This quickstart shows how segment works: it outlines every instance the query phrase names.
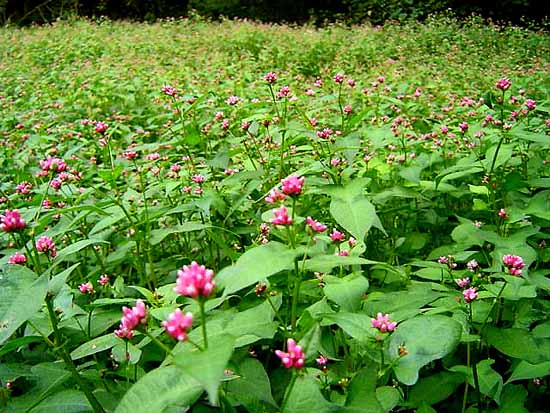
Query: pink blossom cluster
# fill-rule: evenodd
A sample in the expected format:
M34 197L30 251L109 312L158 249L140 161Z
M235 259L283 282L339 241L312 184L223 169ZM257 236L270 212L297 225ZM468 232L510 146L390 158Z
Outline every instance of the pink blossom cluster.
M288 215L288 209L284 206L279 207L281 208L276 209L273 211L274 215L274 217L270 222L275 225L291 225L293 222L292 218Z
M176 96L178 92L176 88L169 85L165 85L161 88L161 92L166 95L171 97L175 97Z
M264 77L264 79L267 83L272 84L276 82L278 78L276 73L274 72L268 72Z
M326 225L319 222L308 216L306 219L306 225L310 227L314 232L323 232L327 229Z
M21 216L18 210L7 210L6 208L4 214L0 215L0 229L5 232L17 232L22 230L25 228L26 224L24 220Z
M469 285L471 281L469 277L464 277L466 278L459 279L455 279L455 281L459 287L463 288Z
M91 282L87 282L79 285L79 291L83 294L88 294L93 295L95 292L93 285L92 286Z
M305 356L303 352L302 347L296 344L295 340L290 337L287 341L287 352L279 350L275 350L275 354L280 358L282 362L284 367L288 369L291 368L300 369L304 367L305 363Z
M502 260L504 264L508 269L510 274L512 275L519 276L522 274L522 270L525 266L525 264L521 256L506 254L508 255L504 255Z
M147 310L146 306L142 300L138 299L135 306L131 308L123 307L123 315L119 329L114 332L115 335L120 338L126 338L131 339L134 335L134 329L141 324L146 324Z
M371 319L371 321L372 327L377 328L380 332L384 333L394 331L397 325L397 322L392 322L390 319L388 314L384 314L380 312L379 311L376 318Z
M286 195L284 193L280 192L278 188L273 188L264 199L266 203L271 204L272 204L278 201L282 201L286 199Z
M297 195L301 194L302 190L305 180L305 178L294 175L290 175L289 177L282 179L281 183L282 185L282 190L284 194L289 195Z
M26 181L23 181L16 186L16 189L17 193L24 195L29 194L31 189L33 185L30 183Z
M44 160L39 161L39 164L43 172L48 172L52 171L57 172L62 172L66 170L67 166L65 161L61 158L51 157L49 156Z
M35 245L38 252L46 253L50 255L52 258L57 256L57 251L56 246L52 238L48 236L43 236L36 240L36 241Z
M104 134L107 130L109 126L105 122L99 121L95 123L95 131L98 133Z
M16 252L16 253L10 256L8 261L10 265L11 264L22 264L26 263L27 260L25 255L18 252Z
M168 316L168 319L162 322L166 332L175 339L181 342L185 341L187 338L187 331L192 327L193 321L193 315L190 312L184 313L178 308Z
M104 274L99 277L98 282L101 286L105 286L109 284L110 279L109 279L108 275Z
M215 283L213 279L214 273L211 269L206 269L204 265L200 265L194 261L188 266L183 266L181 270L178 270L177 274L178 276L174 290L178 294L194 298L200 297L209 297L215 288Z
M509 89L512 84L512 82L507 78L506 77L499 79L496 83L496 87L501 90L504 91Z
M463 291L463 297L466 303L469 303L473 301L478 298L478 294L475 287L471 287Z

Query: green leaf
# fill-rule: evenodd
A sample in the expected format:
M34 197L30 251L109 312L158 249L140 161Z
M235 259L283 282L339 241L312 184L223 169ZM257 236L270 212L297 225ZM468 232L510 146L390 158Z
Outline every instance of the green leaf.
M64 260L73 254L74 254L89 246L99 244L109 244L108 242L100 239L85 239L72 244L66 247L59 251L55 259L56 263L60 262Z
M396 329L391 335L389 349L392 358L398 359L395 363L393 368L398 380L407 385L412 385L417 382L419 371L422 367L434 360L440 359L454 350L460 341L462 329L461 324L447 316L439 315L429 315L427 316L419 316L408 320L398 325ZM403 344L409 353L403 357L399 357L399 348Z
M115 346L120 340L112 333L106 335L98 337L84 343L75 350L71 352L71 358L75 360L109 349Z
M215 340L209 340L209 345L207 349L203 351L196 350L179 354L175 359L175 363L185 371L190 376L199 382L208 393L210 403L216 405L218 397L218 389L223 378L225 369L234 349L235 339L227 334L216 338Z
M53 412L60 413L75 413L94 412L86 397L82 391L74 390L63 390L48 397L41 402L35 407L28 412L31 413L49 413Z
M369 283L367 279L360 274L352 274L342 278L331 276L326 276L322 279L327 283L323 289L324 293L329 300L339 305L342 310L345 311L355 312L359 309L365 294L369 287Z
M524 386L520 385L510 385L505 386L502 395L500 407L497 413L530 413L524 406L524 404L527 399L528 393Z
M264 280L270 276L282 271L292 269L294 265L294 258L298 252L288 249L285 245L275 242L270 243L256 247L245 252L237 261L234 265L222 269L216 276L216 281L219 287L224 289L224 294L227 295L235 292Z
M181 225L165 228L156 229L151 231L151 235L149 239L149 243L154 246L160 243L169 235L176 233L180 233L196 231L211 227L210 226L199 222L186 222Z
M135 383L124 396L117 407L114 413L150 413L155 412L162 413L169 407L177 407L184 409L192 405L199 397L203 391L201 384L182 369L176 366L169 366L167 367L161 367L151 371Z
M318 413L322 413L335 412L339 410L339 406L332 404L324 398L319 388L318 381L309 376L298 376L290 393L285 407L282 413L309 413L313 412Z
M48 279L46 274L36 280L36 274L25 267L17 265L8 265L0 269L0 344L2 344L25 322L41 310L47 292L48 284Z
M354 408L358 408L365 413L384 413L385 411L376 396L376 387L378 375L378 366L371 362L368 366L362 369L355 375L351 381L350 386L346 400L346 406Z
M316 271L326 273L330 272L334 267L344 266L359 265L372 264L376 264L379 262L365 259L360 257L354 256L321 255L318 255L314 257L305 261L304 266L306 270L315 272Z
M376 388L376 397L381 405L385 412L390 412L400 403L401 399L401 394L397 388L389 386L384 386Z
M344 228L358 240L363 240L368 231L373 225L384 231L374 206L363 193L362 188L353 183L343 188L333 192L330 207L330 212L336 222Z
M39 336L24 336L16 339L12 339L0 348L0 357L26 345L38 342L42 342L43 338Z
M508 356L523 360L533 364L539 364L545 362L550 361L550 338L537 338L530 332L518 328L500 329L495 327L489 326L487 330L487 340L489 344Z
M533 379L533 378L544 377L550 374L550 361L545 362L537 364L532 364L526 361L522 360L515 368L507 383L518 380Z
M225 390L229 398L238 404L242 405L249 411L262 411L262 407L264 403L272 406L276 406L275 402L272 396L269 378L262 364L257 359L249 358L245 358L237 367L235 373L239 378L230 381L225 385Z
M491 368L491 366L494 362L494 360L490 359L479 361L477 366L478 370L479 383L480 391L482 394L487 396L499 403L503 385L503 380L501 375Z
M436 404L446 399L453 394L458 386L465 381L465 376L462 374L443 371L421 379L415 384L411 390L407 401L413 406L418 407L424 402L430 405Z
M372 327L371 318L367 314L359 313L337 312L339 313L328 314L324 314L322 325L337 324L346 333L355 339L364 342L374 338L376 335L376 330Z

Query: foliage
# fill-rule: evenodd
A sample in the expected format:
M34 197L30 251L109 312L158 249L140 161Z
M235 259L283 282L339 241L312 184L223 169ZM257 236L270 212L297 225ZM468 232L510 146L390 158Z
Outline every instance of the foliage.
M378 27L332 25L324 29L244 22L187 20L139 24L125 22L73 20L42 27L0 29L0 206L0 404L6 412L171 412L178 411L277 412L397 412L466 411L543 413L549 401L550 329L549 310L550 276L550 86L548 76L550 45L548 35L512 27L483 26L477 18L461 22L439 16L420 23Z

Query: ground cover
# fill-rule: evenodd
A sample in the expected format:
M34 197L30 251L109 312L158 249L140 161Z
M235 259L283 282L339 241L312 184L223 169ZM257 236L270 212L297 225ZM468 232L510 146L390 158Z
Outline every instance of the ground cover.
M60 22L51 26L0 30L0 205L0 403L7 412L173 412L177 411L396 412L543 412L550 401L549 237L550 217L550 36L512 27L486 27L474 19L462 23L440 16L422 24L315 28L264 25L248 22L167 21L149 25L104 20Z

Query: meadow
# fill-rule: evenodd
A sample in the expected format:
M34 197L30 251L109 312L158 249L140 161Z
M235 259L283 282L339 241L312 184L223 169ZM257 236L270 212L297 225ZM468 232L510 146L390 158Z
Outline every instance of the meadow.
M439 15L420 23L325 27L272 25L243 21L168 20L150 24L96 20L60 21L48 26L0 28L0 410L8 413L147 412L419 412L544 413L550 405L550 49L549 33Z

